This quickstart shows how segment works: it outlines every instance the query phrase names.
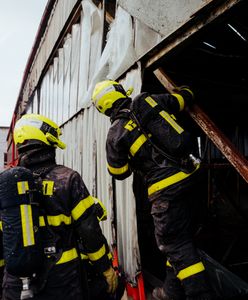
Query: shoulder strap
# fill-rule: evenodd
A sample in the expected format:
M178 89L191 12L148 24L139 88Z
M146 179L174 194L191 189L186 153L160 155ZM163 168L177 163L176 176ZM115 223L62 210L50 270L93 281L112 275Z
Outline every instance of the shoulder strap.
M130 118L131 118L133 122L135 122L140 130L144 135L152 146L158 151L158 153L165 157L166 159L175 164L180 165L182 164L182 160L179 159L167 153L158 146L153 142L148 134L145 130L144 128L139 121L134 112L135 111L130 111Z
M125 108L126 109L122 109L117 112L117 113L112 116L111 117L111 123L112 123L116 120L121 118L126 119L130 119L130 110Z
M35 294L37 294L41 292L45 286L47 281L47 277L48 277L50 271L56 263L61 256L63 251L57 252L56 245L59 239L58 235L56 234L49 224L47 215L41 201L39 202L41 212L44 217L45 227L46 225L47 231L47 232L49 236L45 242L44 240L44 254L48 257L49 255L49 259L47 259L43 268L43 269L39 275L39 278L37 278L37 283L35 286ZM43 196L42 189L42 180L45 176L48 173L56 167L58 165L53 165L51 166L37 169L33 173L34 176L38 185L39 185L38 189L40 189L40 192Z
M34 177L38 186L39 191L42 196L43 196L43 188L42 181L43 179L46 175L47 174L57 166L55 163L54 165L47 167L43 167L38 169L33 172ZM51 242L52 240L55 245L58 239L57 235L54 232L48 222L47 214L46 214L42 201L40 201L40 208L42 213L44 217L44 221L47 228L51 237ZM53 251L54 250L50 247L49 247L52 252ZM52 253L53 252L49 253L46 254L54 254Z

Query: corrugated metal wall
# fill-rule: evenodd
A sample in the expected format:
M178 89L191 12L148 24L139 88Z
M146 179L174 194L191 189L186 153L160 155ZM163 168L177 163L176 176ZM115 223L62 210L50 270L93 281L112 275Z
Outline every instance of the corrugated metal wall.
M107 172L105 146L106 137L110 123L108 118L99 114L95 108L90 105L90 98L93 87L96 81L105 79L106 77L117 78L122 72L133 64L136 59L134 44L134 27L130 16L122 8L118 8L116 18L111 27L105 49L101 54L103 27L103 12L99 9L90 0L84 0L82 4L81 23L73 25L72 30L66 37L62 48L58 49L57 54L41 82L40 89L35 91L32 102L27 112L38 112L52 119L61 126L63 134L63 141L68 145L65 151L57 150L57 162L77 170L82 176L91 194L100 198L106 206L109 214L108 221L101 223L104 233L111 245L114 241L115 234L118 234L118 242L119 260L130 281L135 283L135 277L140 269L140 261L137 232L135 201L132 189L132 178L116 184L117 192L115 198L113 194L112 179ZM56 40L62 25L57 17L57 11L60 7L60 13L64 11L65 6L57 4L53 17L47 29L47 34L42 46L34 68L39 75L46 62L49 51L52 47L51 39ZM140 65L128 73L122 83L127 88L134 85L134 95L140 91L142 82ZM113 222L116 217L117 223L117 232L113 231ZM65 21L67 16L62 13ZM122 35L116 34L122 30ZM71 2L70 10L74 6ZM117 211L112 211L115 206ZM59 23L55 26L51 24ZM112 201L116 201L116 206Z
M28 100L30 95L35 88L40 78L43 69L52 51L55 42L58 38L73 8L77 1L78 0L58 0L55 5L49 20L45 33L41 42L32 66L30 72L29 78L26 83L23 90L23 100L24 102Z
M123 182L116 182L116 195L113 195L112 179L107 172L105 146L106 137L110 124L108 118L99 114L91 104L90 100L93 88L96 82L108 78L115 79L125 74L122 84L127 88L134 86L134 96L140 92L142 83L142 71L139 63L134 65L142 55L160 42L164 37L163 33L155 32L151 25L134 18L125 10L121 6L117 5L115 18L110 26L105 47L102 52L102 46L104 15L102 10L95 6L91 0L82 0L82 10L80 23L73 25L71 32L66 35L62 47L58 49L57 53L42 80L40 81L40 77L53 48L67 19L77 1L57 1L47 26L45 34L35 58L30 75L25 86L31 87L31 91L35 90L37 82L41 83L40 88L35 91L32 103L26 112L38 112L52 119L62 127L63 139L67 145L67 150L58 152L57 161L78 171L82 176L91 194L100 198L106 206L109 213L109 220L101 224L108 241L112 244L117 233L118 239L119 260L130 281L135 283L135 277L140 270L140 257L138 243L136 217L136 206L132 188L132 176ZM192 7L196 9L202 6L207 1L195 1ZM30 90L24 89L23 102L31 95ZM113 232L113 221L116 217L117 224L117 232ZM124 8L128 1L118 1ZM184 21L189 15L188 10L182 17ZM115 206L117 211L112 211Z

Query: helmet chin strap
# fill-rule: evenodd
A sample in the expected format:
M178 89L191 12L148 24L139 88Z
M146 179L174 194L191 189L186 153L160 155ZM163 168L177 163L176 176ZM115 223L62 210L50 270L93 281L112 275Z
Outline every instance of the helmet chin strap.
M129 97L133 92L134 88L132 87L131 87L126 91L126 95Z
M51 143L53 145L57 145L59 148L64 149L66 148L66 145L62 142L56 138L51 134L48 131L45 135L46 137L50 144Z

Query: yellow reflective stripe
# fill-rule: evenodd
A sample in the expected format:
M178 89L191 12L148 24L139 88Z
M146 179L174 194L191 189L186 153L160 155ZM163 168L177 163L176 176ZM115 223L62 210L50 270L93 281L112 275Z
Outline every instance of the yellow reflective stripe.
M93 253L87 253L88 256L91 261L95 261L98 260L104 256L106 252L106 248L104 244L99 250Z
M21 182L17 182L17 186L18 194L25 194L27 190L28 191L29 190L29 186L27 181L19 181Z
M72 209L72 216L74 220L78 220L84 213L85 211L95 203L93 197L89 195L87 198L81 200L76 206L76 207Z
M158 113L180 134L185 130L177 124L170 115L165 111L163 110ZM154 99L149 96L150 97L145 98L145 100L150 106L154 107L158 104L157 103ZM180 95L178 96L182 98L181 100L184 102L183 97ZM182 105L179 100L178 99L179 105ZM177 93L176 95L178 95Z
M125 126L123 127L129 131L132 131L136 126L137 128L137 126L136 122L135 124L133 120L129 120Z
M31 205L20 205L21 216L22 228L23 243L24 247L30 246L35 244L34 235L33 225L32 212Z
M89 258L89 256L85 254L81 253L80 252L80 256L82 260L88 260ZM108 259L111 260L113 259L113 256L111 252L110 251L107 255Z
M79 256L78 255L76 248L74 248L63 252L61 257L58 261L57 263L56 261L56 265L66 263L75 259Z
M44 227L45 225L45 221L44 216L39 216L39 225L40 227Z
M109 260L113 259L113 256L111 252L110 251L107 255L109 259Z
M146 97L145 100L150 106L154 107L158 104L153 98L149 96L150 97Z
M88 255L81 253L80 252L80 256L82 260L88 260L89 259Z
M62 214L55 216L47 216L47 220L49 225L54 226L58 226L62 224L63 223L67 225L70 225L72 222L71 216L67 216ZM44 227L46 225L45 222L44 216L40 216L39 219L39 225L40 227Z
M3 267L5 264L4 259L0 259L0 267Z
M184 173L186 172L181 171L175 174L153 184L148 188L148 194L149 196L158 191L165 188L182 180L188 177L194 173L198 168L199 170L200 165L198 165L193 172L189 173Z
M42 183L43 187L43 195L49 195L49 196L53 195L54 185L54 181L48 181L44 180Z
M172 266L168 260L166 262L166 266L168 267L172 267Z
M201 272L205 270L205 268L202 262L199 262L186 268L179 271L178 275L177 273L177 278L182 281L184 279Z
M189 92L192 96L193 97L194 97L194 93L188 88L184 88L181 90L185 90Z
M119 175L123 174L128 171L129 167L128 162L125 166L118 168L112 167L109 165L107 166L110 173L115 175Z
M185 102L184 101L184 97L183 99L182 95L178 94L170 94L173 96L177 98L179 106L179 111L182 111L184 108Z
M72 223L72 219L71 216L67 216L63 214L59 214L61 215L53 216L47 216L48 224L52 226L58 226L62 224L60 223L63 223L67 225L70 225Z
M160 111L159 113L173 128L180 134L185 130L170 116L167 112L163 110L164 111Z
M0 230L3 231L2 225L2 221L0 221Z
M140 148L147 140L147 139L144 134L141 134L134 142L131 146L129 152L130 150L131 155L134 156Z

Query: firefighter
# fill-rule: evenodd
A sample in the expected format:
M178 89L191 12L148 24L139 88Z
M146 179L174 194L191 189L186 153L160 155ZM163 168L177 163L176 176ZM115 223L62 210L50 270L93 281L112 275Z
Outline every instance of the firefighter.
M95 214L95 202L93 198L89 193L79 173L65 166L56 164L55 152L57 147L64 149L66 145L60 140L61 130L53 121L39 114L25 114L17 122L14 129L14 141L17 146L19 157L18 166L27 167L38 178L42 180L43 193L42 204L46 221L40 223L41 228L49 227L53 234L53 239L48 249L54 249L54 253L46 257L47 263L49 270L44 270L44 273L39 274L41 279L35 278L33 283L36 293L33 299L47 300L51 299L70 300L80 300L84 299L81 281L81 271L80 267L81 261L77 241L80 239L84 246L84 248L89 259L99 273L103 274L108 286L108 293L114 293L117 286L117 277L109 259L107 250L105 244L106 240L102 232ZM20 299L21 287L21 280L5 271L3 282L3 300L15 300Z
M176 118L178 113L184 110L185 106L193 102L193 93L188 87L179 88L174 94L157 94L141 93L132 100L130 97L131 89L125 91L121 84L111 80L105 80L96 84L92 96L92 101L99 112L109 117L111 121L111 126L108 133L106 144L108 171L116 180L122 180L128 177L133 171L142 175L146 183L148 197L151 203L151 212L155 228L155 236L158 247L165 256L167 260L166 266L167 274L163 287L154 289L153 294L154 299L162 299L166 300L173 299L202 300L213 299L211 290L205 277L205 268L192 241L191 220L193 207L191 201L195 196L194 186L199 176L199 163L192 154L193 141L191 135L180 126Z

